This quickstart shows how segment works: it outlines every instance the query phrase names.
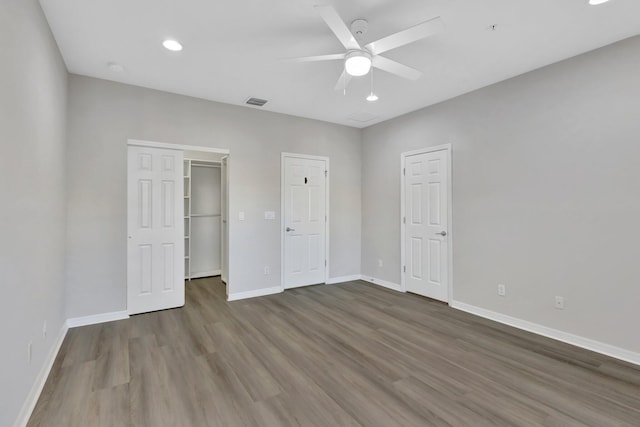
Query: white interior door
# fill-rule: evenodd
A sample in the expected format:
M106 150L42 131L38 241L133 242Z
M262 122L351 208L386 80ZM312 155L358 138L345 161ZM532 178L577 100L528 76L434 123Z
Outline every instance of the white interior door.
M284 246L283 269L283 279L284 287L288 288L321 283L325 283L326 259L326 190L327 160L283 156L283 242Z
M128 265L127 269L128 313L133 314L183 306L185 299L184 284L184 243L183 200L184 196L183 175L183 152L179 150L164 149L136 146L129 146L128 151Z
M448 206L449 192L448 149L412 155L405 158L404 172L405 176L405 263L406 267L405 278L405 286L407 291L443 301L448 302L449 298L449 263Z
M221 279L224 283L228 283L228 206L228 157L224 156L221 160Z

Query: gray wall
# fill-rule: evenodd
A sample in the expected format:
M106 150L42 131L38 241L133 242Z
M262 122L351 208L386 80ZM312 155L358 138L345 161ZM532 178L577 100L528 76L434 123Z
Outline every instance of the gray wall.
M217 103L80 76L71 75L69 86L68 204L67 313L70 318L126 309L126 139L137 139L230 149L230 292L235 293L280 286L280 216L274 221L262 220L265 209L280 212L280 152L291 152L329 156L331 171L330 227L331 241L330 277L358 274L360 269L361 135L359 130L321 122ZM238 221L238 211L245 211L246 221ZM270 266L271 275L263 275L264 266Z
M64 312L65 195L64 190L67 72L39 5L36 0L3 0L0 4L0 50L3 56L0 72L0 197L3 203L0 212L0 279L3 305L0 314L1 359L0 368L0 426L9 426L13 424L63 325ZM27 363L27 343L33 340L33 357L31 363ZM48 335L43 337L43 322L48 322Z
M453 144L453 205L454 299L466 303L628 349L640 353L637 327L640 323L640 264L637 259L640 239L640 78L640 37L635 37L369 128L363 132L363 185L362 274L400 283L400 182L399 159L401 152L446 143ZM565 296L565 311L553 309L554 295ZM507 284L507 298L497 296L497 283ZM384 268L377 268L377 258L384 259Z

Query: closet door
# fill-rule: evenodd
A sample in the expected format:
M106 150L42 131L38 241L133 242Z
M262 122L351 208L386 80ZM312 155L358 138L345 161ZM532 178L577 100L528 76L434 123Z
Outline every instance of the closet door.
M228 157L223 157L221 161L221 278L223 282L228 283L228 267L229 263L228 244Z
M175 150L129 146L128 151L128 201L127 205L128 215L127 280L128 312L133 314L183 306L185 301L184 284L183 164L183 151Z
M191 218L191 277L194 278L221 275L221 175L219 166L203 165L192 163L191 177L191 205L192 209Z

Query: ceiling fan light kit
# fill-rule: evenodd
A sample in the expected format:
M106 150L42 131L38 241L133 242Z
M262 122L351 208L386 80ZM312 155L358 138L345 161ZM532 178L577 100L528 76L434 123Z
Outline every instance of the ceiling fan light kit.
M357 77L366 75L370 71L372 63L371 58L371 54L365 51L354 50L347 53L345 57L345 69L348 74L352 76Z

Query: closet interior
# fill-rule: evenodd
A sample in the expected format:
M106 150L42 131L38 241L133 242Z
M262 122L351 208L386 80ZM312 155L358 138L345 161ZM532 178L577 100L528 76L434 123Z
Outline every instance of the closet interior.
M222 252L223 224L222 209L224 204L222 186L223 182L221 173L222 157L214 153L205 153L185 151L184 170L184 185L185 279L189 280L197 278L216 276L222 274Z

